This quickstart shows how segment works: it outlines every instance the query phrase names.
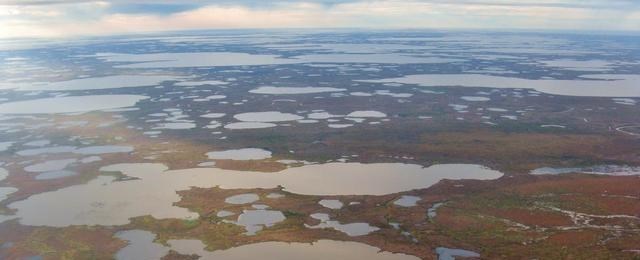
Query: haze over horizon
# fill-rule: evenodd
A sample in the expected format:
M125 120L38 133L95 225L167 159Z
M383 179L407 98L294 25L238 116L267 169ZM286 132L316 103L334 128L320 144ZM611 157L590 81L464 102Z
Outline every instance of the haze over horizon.
M466 0L458 1L426 0L295 0L265 1L247 0L235 1L217 0L201 1L189 0L185 1L115 0L96 1L78 0L2 0L0 4L0 38L31 37L63 37L206 29L223 29L322 28L427 29L503 29L605 31L637 31L640 26L640 1L616 0L612 1L596 0L581 1L571 0L516 1L512 0Z

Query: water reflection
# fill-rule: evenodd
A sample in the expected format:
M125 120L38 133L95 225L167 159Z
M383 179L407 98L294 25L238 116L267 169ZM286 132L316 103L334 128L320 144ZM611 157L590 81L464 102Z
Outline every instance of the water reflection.
M198 240L168 240L168 247L153 242L156 235L148 231L136 230L130 230L117 233L116 237L128 241L129 245L117 252L116 259L121 260L159 259L172 250L184 255L198 255L202 259L246 260L251 259L274 260L296 260L300 259L313 260L337 259L344 260L420 260L414 256L387 252L365 244L354 242L347 242L327 240L321 240L311 243L264 242L240 246L224 250L212 251L206 251L204 243Z
M28 225L66 226L73 225L116 225L127 224L131 217L149 215L159 218L197 218L198 214L172 204L181 200L176 191L189 189L193 187L209 188L217 186L224 189L276 188L280 186L289 192L308 195L381 195L429 187L443 179L495 179L501 177L502 173L477 165L453 164L436 165L425 168L419 165L392 163L382 164L331 163L290 168L274 173L233 171L213 168L199 168L167 171L166 166L159 164L122 164L103 167L102 171L119 172L134 179L126 181L117 181L111 176L101 176L85 184L68 187L60 190L34 195L25 200L11 203L8 208L16 209L21 223Z
M87 96L75 96L65 97L47 98L23 101L12 102L0 104L0 114L50 114L67 113L84 112L120 108L133 106L140 101L148 98L147 96L135 95L89 95Z
M613 97L640 97L640 88L637 87L640 80L640 75L626 75L622 74L616 75L587 75L581 76L581 79L570 80L542 79L535 80L519 78L496 76L473 74L425 74L421 75L410 75L398 78L394 78L377 80L361 80L362 82L416 84L422 86L436 87L441 86L449 86L493 88L531 88L548 94L574 96Z

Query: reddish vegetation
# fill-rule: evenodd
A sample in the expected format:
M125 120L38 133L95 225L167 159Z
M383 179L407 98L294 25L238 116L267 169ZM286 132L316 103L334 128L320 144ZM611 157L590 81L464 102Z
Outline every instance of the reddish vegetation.
M4 243L12 243L12 245L0 251L0 258L5 259L21 259L31 256L40 255L47 259L109 259L121 248L125 246L125 242L113 238L115 230L107 228L77 227L56 228L44 227L29 227L20 225L15 221L10 221L0 224L0 245Z
M173 250L170 250L166 256L162 257L162 260L196 260L200 258L199 256L195 255L184 255L177 252Z
M578 226L569 215L555 209L568 210L586 214L640 216L640 178L578 175L550 176L531 176L524 173L536 167L611 160L638 163L638 141L623 136L583 134L507 133L478 129L466 131L443 131L436 123L433 129L416 128L408 134L412 138L384 139L391 133L412 123L392 125L372 130L348 129L340 135L329 136L319 143L320 148L304 150L309 140L283 144L300 156L311 161L331 160L337 155L355 153L362 162L379 162L389 159L382 155L406 155L413 163L461 162L482 163L514 174L495 181L444 181L428 189L381 196L305 196L289 194L280 199L267 199L265 195L280 190L255 190L194 189L179 192L183 198L177 205L198 212L202 217L197 221L159 220L148 217L135 218L131 224L113 229L144 229L157 233L160 240L171 238L194 238L203 240L212 250L265 241L309 242L320 239L350 240L366 243L387 251L407 253L427 259L435 258L433 248L441 246L474 250L491 259L535 258L558 259L612 258L621 259L637 256L627 251L639 249L638 221L632 218L594 218L589 224L608 227L621 226L623 230ZM0 242L14 242L14 246L0 251L0 258L16 258L38 254L50 259L67 258L108 258L125 244L113 237L115 230L107 228L72 227L66 228L26 227L12 221L0 224ZM213 146L165 136L162 143L151 142L147 137L121 126L109 128L64 129L66 134L102 137L99 143L110 144L115 137L123 137L128 145L136 146L136 153L103 156L103 164L142 161L144 157L152 155L171 168L188 168L207 160L204 155L208 150L215 150ZM262 203L287 214L287 220L252 236L244 236L242 228L221 222L214 214L223 209L239 213L251 205L230 205L223 202L225 197L248 192L260 194ZM98 175L98 167L82 166L76 169L84 174L59 180L33 181L33 174L23 173L20 168L10 169L11 175L4 183L20 189L2 204L6 204L38 193L84 182ZM308 229L303 225L318 223L308 215L318 212L329 213L332 219L345 223L364 222L379 227L380 231L361 237L350 237L332 229ZM266 171L278 171L286 167L273 159L264 161L217 161L217 168ZM346 204L354 200L361 203L338 210L330 210L318 205L319 199L339 199ZM391 203L401 195L414 195L422 198L415 207L401 208ZM426 212L434 203L447 201L437 212L437 217L428 220ZM173 252L166 259L188 259L193 258ZM400 230L395 230L389 222L400 222ZM88 115L86 120L101 121ZM400 232L409 232L410 237Z
M577 246L590 245L597 243L600 239L601 233L593 230L582 230L578 231L569 231L561 233L553 234L548 238L547 242L558 246L577 247Z
M569 259L600 258L631 259L635 256L631 250L635 250L638 244L626 243L640 238L640 218L635 218L640 212L637 186L640 187L640 177L622 177L579 175L560 176L517 177L495 181L483 191L455 198L439 211L436 220L442 231L468 244L491 249L483 252L483 256L494 258L506 258L521 257L525 251L528 257ZM557 208L573 212L598 215L593 217L586 215L587 221L577 220L578 225L571 220L571 215L556 210ZM527 244L527 249L520 249L511 243L515 242ZM621 215L630 215L626 217L597 217L597 216Z
M546 227L570 226L572 223L571 219L567 216L553 212L531 209L521 209L515 208L513 209L491 209L485 214L491 215L502 218L507 219L529 226Z
M606 194L611 195L636 196L640 195L640 191L636 188L640 186L640 178L636 176L624 177L598 176L588 175L568 175L560 177L548 177L535 182L529 183L513 188L524 195L538 194L542 191L552 191L568 193L578 193L596 195Z

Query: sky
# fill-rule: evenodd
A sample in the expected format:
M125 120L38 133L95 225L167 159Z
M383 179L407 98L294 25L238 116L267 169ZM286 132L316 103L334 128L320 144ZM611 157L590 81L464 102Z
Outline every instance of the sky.
M418 0L240 0L236 1L222 0L108 0L95 1L87 0L0 0L0 38L31 37L70 37L184 30L253 28L354 28L395 29L435 29L566 30L597 31L640 31L640 0Z

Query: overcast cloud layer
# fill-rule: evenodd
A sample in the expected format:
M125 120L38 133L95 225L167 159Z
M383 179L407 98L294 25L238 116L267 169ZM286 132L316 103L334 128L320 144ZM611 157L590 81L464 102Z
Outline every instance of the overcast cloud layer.
M219 1L120 0L100 1L66 0L0 0L0 38L23 37L61 37L87 35L101 35L172 30L252 28L377 28L384 29L403 28L530 29L595 30L602 31L611 30L640 31L640 1L630 0L424 0L323 0L298 1L294 0L272 1L261 0Z

